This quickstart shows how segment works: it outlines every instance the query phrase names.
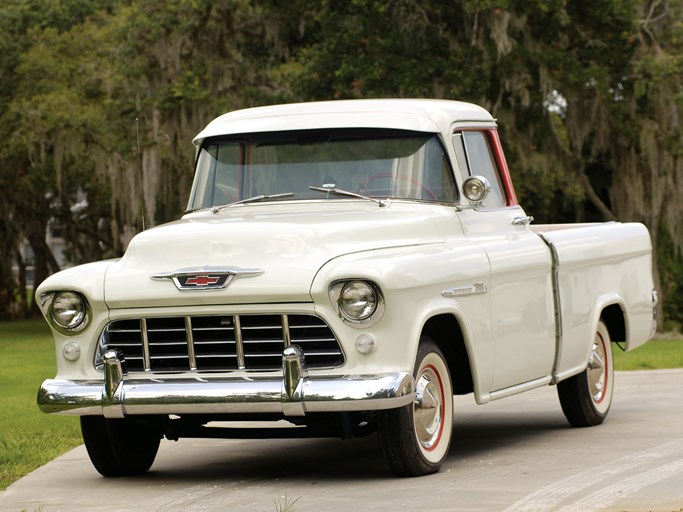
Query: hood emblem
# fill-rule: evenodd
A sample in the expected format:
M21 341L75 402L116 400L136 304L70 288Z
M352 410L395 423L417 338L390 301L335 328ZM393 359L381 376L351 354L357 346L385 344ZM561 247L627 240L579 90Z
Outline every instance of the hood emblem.
M185 268L170 272L152 275L150 279L157 280L171 280L179 290L183 291L192 290L218 290L226 288L232 281L239 278L260 276L265 270L250 268L205 266L201 267Z

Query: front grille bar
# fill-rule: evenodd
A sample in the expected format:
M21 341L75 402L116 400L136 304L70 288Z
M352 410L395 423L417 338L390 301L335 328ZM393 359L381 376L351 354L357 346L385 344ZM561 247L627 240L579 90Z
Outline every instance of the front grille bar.
M140 318L141 328L142 342L143 358L144 370L148 372L151 368L151 357L149 347L148 331L147 327L147 323L145 318Z
M300 346L309 366L318 368L341 366L344 359L339 343L327 324L318 316L307 314L251 314L245 315L190 316L146 318L113 321L105 330L102 336L97 364L101 366L104 353L108 350L117 350L122 354L130 371L173 373L189 371L274 370L282 368L282 350L294 345Z
M283 314L281 317L283 336L284 346L287 347L291 346L291 340L290 329L289 325L288 316Z
M197 370L196 354L194 348L194 341L193 334L191 317L185 317L185 329L187 345L187 349L189 361L190 370Z
M234 322L234 332L236 348L237 364L239 369L245 369L246 367L242 333L241 323L239 315L235 315L233 318Z

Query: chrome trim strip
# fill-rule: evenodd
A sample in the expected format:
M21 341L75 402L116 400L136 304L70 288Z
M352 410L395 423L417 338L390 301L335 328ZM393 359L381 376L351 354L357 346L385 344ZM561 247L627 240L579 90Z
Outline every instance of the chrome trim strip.
M549 249L552 261L552 265L551 269L555 328L555 356L551 375L552 377L551 384L556 384L559 382L558 371L563 345L563 328L561 310L561 298L559 286L559 256L556 248L552 241L545 237L543 233L536 233L539 237L546 245Z
M442 291L441 295L445 297L451 297L471 295L480 294L484 294L488 292L488 288L486 284L481 282L477 282L470 286L458 287L449 288Z
M283 380L279 378L257 379L236 377L207 381L199 379L125 380L120 384L121 409L125 415L167 414L284 413L282 400ZM302 392L301 403L307 413L324 412L369 411L396 408L412 403L415 398L415 387L413 377L405 371L384 374L329 377L303 377L298 387ZM43 382L38 394L38 405L42 412L69 415L102 415L107 404L103 403L103 381L73 381L57 379L48 379Z
M552 376L546 376L506 388L490 392L490 400L496 400L524 392L533 389L551 384Z

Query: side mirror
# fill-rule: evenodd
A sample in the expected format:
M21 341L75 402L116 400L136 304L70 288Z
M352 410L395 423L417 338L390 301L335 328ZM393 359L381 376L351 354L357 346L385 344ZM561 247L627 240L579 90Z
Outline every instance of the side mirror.
M472 206L479 206L483 205L483 202L490 192L491 186L487 178L479 175L469 177L465 180L462 186L462 193L470 202Z

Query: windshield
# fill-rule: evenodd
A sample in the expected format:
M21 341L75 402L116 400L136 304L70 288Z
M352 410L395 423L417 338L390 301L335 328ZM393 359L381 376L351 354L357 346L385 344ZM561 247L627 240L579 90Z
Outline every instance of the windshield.
M392 130L379 130L339 129L243 135L238 139L210 139L204 142L198 156L195 177L188 208L194 210L224 205L257 197L268 200L296 200L307 199L350 200L351 196L340 194L327 194L314 188L336 189L374 198L385 198L454 203L458 199L452 171L438 137L433 134Z

